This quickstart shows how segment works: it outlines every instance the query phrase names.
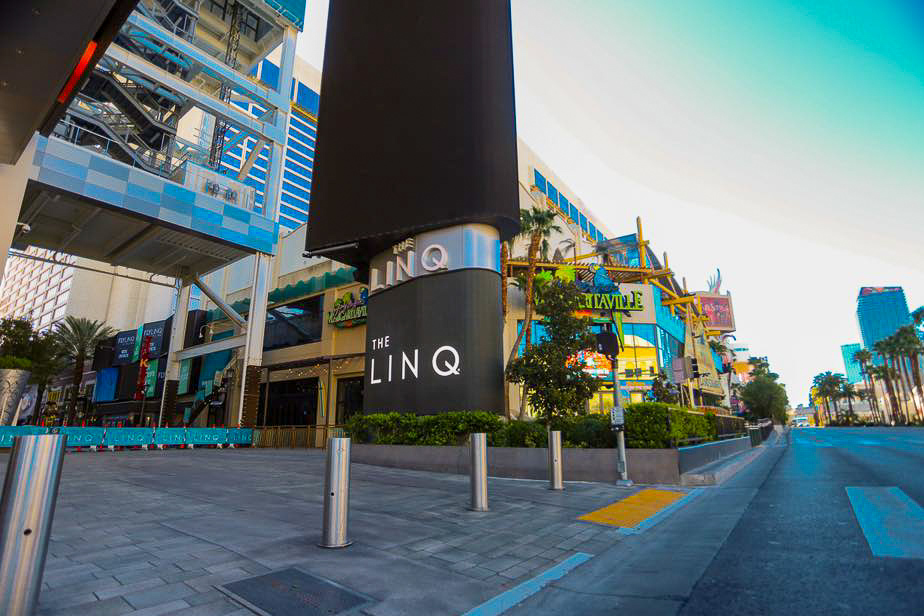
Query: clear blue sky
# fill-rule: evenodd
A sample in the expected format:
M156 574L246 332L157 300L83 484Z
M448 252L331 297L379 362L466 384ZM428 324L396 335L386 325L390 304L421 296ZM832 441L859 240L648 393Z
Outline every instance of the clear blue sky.
M739 340L749 342L754 353L767 356L787 387L792 403L804 402L812 375L825 370L844 371L839 345L859 340L854 302L859 286L903 285L912 309L924 300L924 2L788 2L781 0L700 0L696 2L605 0L513 0L518 133L616 233L630 232L639 214L656 251L668 251L672 268L694 288L702 288L717 266L734 298ZM299 42L300 56L320 67L327 0L309 0L307 27Z

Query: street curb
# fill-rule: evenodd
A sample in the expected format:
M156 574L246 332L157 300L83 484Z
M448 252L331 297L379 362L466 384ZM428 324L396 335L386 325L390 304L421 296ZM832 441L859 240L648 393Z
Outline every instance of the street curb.
M732 477L743 468L747 466L771 447L777 445L785 433L775 431L776 439L770 444L770 440L756 447L739 459L717 470L703 473L690 472L682 474L680 486L711 486L720 485Z

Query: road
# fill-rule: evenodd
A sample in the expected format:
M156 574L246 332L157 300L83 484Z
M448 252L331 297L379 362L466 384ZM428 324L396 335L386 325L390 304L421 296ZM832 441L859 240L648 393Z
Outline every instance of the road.
M924 614L924 430L911 428L795 429L722 486L703 489L691 503L650 530L614 546L513 609L508 614L584 614L621 613L694 616L721 614L867 614Z

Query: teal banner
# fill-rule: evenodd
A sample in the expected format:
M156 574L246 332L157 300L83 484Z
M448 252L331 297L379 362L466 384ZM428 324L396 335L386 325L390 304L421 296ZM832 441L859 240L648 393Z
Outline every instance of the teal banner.
M79 447L102 446L104 441L104 428L100 427L60 427L59 433L67 435L66 445L69 447Z
M228 430L224 428L187 428L187 444L198 445L214 445L225 444L227 441L227 434Z
M154 437L154 444L161 445L181 445L186 443L186 428L160 428L156 430Z
M106 428L105 435L104 445L109 446L123 446L132 447L153 444L153 428Z
M14 436L42 434L46 434L48 430L44 427L36 426L0 426L0 447L7 448L12 447Z
M229 444L242 445L251 445L253 441L253 429L249 428L232 428L228 430L228 437L227 441Z

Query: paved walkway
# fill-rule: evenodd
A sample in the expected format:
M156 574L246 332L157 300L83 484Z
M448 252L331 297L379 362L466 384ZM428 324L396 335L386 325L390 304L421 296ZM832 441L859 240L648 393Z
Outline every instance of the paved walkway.
M40 603L40 614L137 615L250 615L214 587L291 565L371 596L377 602L363 610L369 614L460 614L577 553L600 554L624 538L618 529L580 521L576 518L633 494L637 489L587 483L568 483L565 492L548 491L544 482L498 479L489 480L490 513L468 512L468 477L353 465L350 528L354 546L341 550L318 549L322 511L323 451L249 449L68 454L66 459Z

